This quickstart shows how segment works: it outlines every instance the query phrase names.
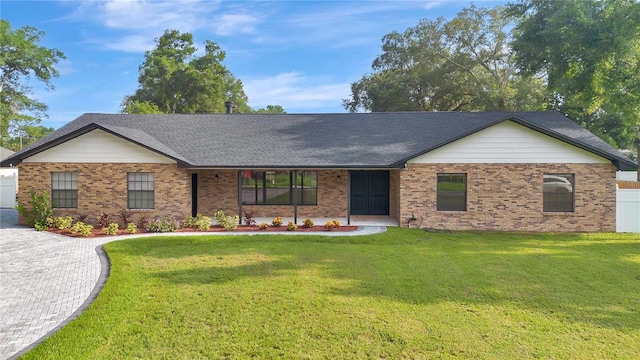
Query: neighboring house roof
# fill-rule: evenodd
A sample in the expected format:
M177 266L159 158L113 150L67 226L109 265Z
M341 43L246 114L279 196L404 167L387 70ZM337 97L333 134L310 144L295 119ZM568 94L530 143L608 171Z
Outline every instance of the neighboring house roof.
M15 152L11 150L7 149L3 147L0 147L0 160L3 160L14 154L15 154Z
M503 121L510 120L610 160L621 170L637 169L637 165L611 146L561 114L553 112L396 112L391 113L297 114L169 114L161 115L85 114L3 162L17 164L26 158L95 129L100 129L173 159L182 167L199 168L384 168L402 167L406 161Z

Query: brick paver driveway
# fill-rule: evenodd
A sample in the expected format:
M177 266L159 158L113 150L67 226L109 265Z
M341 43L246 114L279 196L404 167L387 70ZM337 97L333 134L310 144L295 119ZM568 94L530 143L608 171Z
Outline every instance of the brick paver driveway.
M102 263L96 251L96 247L107 241L106 239L81 239L65 237L17 226L17 212L12 209L0 209L0 359L10 358L30 347L37 341L64 324L83 307L84 302L89 303L98 292L92 293L101 275Z

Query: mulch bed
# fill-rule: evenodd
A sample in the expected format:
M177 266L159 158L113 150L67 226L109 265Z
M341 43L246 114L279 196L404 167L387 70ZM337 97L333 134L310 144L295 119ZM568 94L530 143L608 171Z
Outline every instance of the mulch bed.
M257 226L251 226L239 225L236 230L228 231L220 226L213 226L205 233L222 232L293 232L297 233L312 232L328 232L323 225L319 225L307 228L300 226L294 231L288 231L286 225L278 227L270 226L263 230L262 230ZM79 234L73 234L69 229L62 230L55 228L50 228L46 231L53 233L70 237L84 237ZM341 226L337 229L330 230L332 232L347 232L357 230L358 226L349 225L345 226ZM105 234L104 229L94 229L92 235L87 237L91 238L111 236L115 236ZM175 232L200 232L198 229L184 228L180 228ZM119 229L117 235L118 236L131 235L126 229ZM145 229L138 229L137 234L150 233ZM167 233L154 233L160 235Z

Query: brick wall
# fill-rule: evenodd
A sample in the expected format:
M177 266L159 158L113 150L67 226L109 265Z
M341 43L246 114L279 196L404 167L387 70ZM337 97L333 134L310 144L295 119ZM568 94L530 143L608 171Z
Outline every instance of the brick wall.
M418 219L424 217L422 227L455 230L549 231L592 232L615 232L615 167L610 164L410 164L408 168L400 172L400 224L404 227L413 211ZM544 173L575 173L575 182L574 213L543 213L543 201L542 190ZM437 211L437 199L436 186L438 173L467 173L467 211Z
M198 211L204 214L212 216L217 210L223 210L226 215L237 215L239 210L238 203L238 170L202 170L198 172ZM346 217L348 204L347 193L348 172L343 170L318 170L318 205L298 205L298 218L315 217ZM255 217L293 217L295 208L291 205L242 205L242 211L253 211ZM340 176L340 183L336 180ZM218 178L216 182L215 178L216 174Z
M169 216L181 219L191 214L191 191L190 172L184 169L180 169L174 164L123 164L111 163L107 164L91 163L21 163L19 167L21 184L18 197L21 202L26 204L29 200L29 190L33 189L39 192L46 190L50 193L51 185L51 172L61 171L78 173L78 209L53 209L56 216L72 216L76 218L80 215L88 215L88 220L94 223L97 216L104 212L110 215L110 220L120 221L118 214L127 207L127 172L151 172L155 174L155 208L151 210L131 210L134 214L134 221L141 216ZM20 223L24 223L24 219L20 219Z

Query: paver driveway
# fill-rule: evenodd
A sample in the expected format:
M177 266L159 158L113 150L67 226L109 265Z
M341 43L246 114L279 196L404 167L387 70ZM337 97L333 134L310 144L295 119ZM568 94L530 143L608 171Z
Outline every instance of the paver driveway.
M97 293L92 294L101 274L101 261L96 252L96 247L110 240L105 238L100 239L70 238L17 226L17 212L12 209L0 209L0 359L6 359L25 349L66 322L85 302L89 303Z

